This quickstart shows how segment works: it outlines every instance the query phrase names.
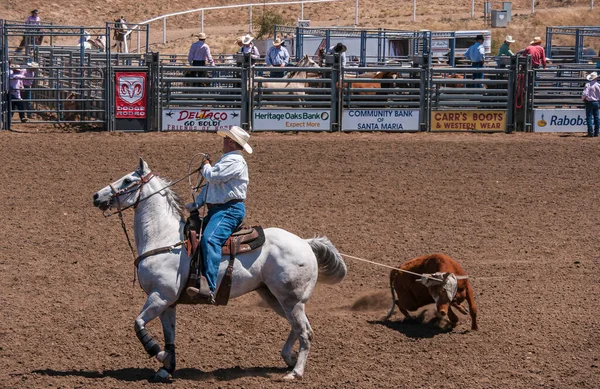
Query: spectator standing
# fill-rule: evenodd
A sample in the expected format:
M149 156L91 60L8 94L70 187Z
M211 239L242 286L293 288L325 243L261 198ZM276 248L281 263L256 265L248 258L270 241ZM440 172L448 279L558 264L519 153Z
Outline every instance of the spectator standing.
M241 53L245 53L243 54L249 53L251 58L251 63L253 63L258 59L260 58L260 54L258 49L252 42L254 38L248 34L244 36L243 36L241 41L242 45L241 49Z
M330 47L328 51L331 54L340 54L340 61L342 68L345 68L347 63L346 54L347 48L343 43L339 42L334 46Z
M188 55L188 61L190 65L195 66L215 66L215 64L210 52L210 47L205 42L207 36L203 32L197 35L198 41L193 43L190 48ZM201 71L196 71L190 72L185 76L192 77L208 77L207 71L203 70Z
M25 76L22 72L19 65L14 64L10 66L12 72L10 75L10 89L9 96L10 104L12 108L14 115L14 111L18 111L21 122L23 123L27 122L24 111L24 106L21 93L23 89L23 80Z
M24 72L23 87L22 94L23 104L26 111L27 111L26 116L31 119L33 116L32 109L33 111L33 105L31 102L32 97L32 93L31 89L33 86L35 79L35 73L39 68L39 64L36 62L30 62L27 66Z
M483 44L484 40L483 35L476 35L475 43L468 48L464 56L471 61L471 67L478 69L482 68L484 66L485 58L485 48ZM481 79L485 78L483 72L475 72L475 70L472 74L472 80ZM475 87L483 88L483 84L477 84L473 86Z
M541 45L542 41L540 37L534 37L529 46L524 49L520 51L516 54L531 55L532 61L532 67L537 70L541 66L546 70L546 56L544 48Z
M282 46L283 41L279 38L276 38L273 42L273 46L269 50L266 57L266 63L268 66L284 68L289 63L290 59L289 53L286 48ZM270 78L280 78L284 77L285 73L284 71L270 71Z
M593 72L586 76L586 78L589 82L585 86L582 94L582 98L585 104L587 124L587 137L598 137L600 129L600 115L599 111L600 93L600 83L598 83L598 72Z

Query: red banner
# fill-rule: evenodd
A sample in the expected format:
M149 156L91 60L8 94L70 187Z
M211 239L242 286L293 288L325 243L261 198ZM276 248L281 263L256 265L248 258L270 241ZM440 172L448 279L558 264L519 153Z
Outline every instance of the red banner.
M116 118L146 118L147 97L147 74L144 72L116 72Z

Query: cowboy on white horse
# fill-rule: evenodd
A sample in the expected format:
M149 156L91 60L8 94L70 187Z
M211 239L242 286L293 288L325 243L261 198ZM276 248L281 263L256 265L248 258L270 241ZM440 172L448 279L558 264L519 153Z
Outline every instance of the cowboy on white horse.
M201 172L207 183L202 189L195 202L185 205L191 211L206 205L209 210L203 221L205 227L201 237L200 244L203 256L203 272L208 283L209 291L191 287L185 292L191 297L203 299L207 299L209 303L214 304L214 294L217 287L217 277L222 255L222 247L229 237L242 222L245 216L245 203L247 188L249 181L248 167L241 150L245 150L249 155L253 151L248 142L250 135L240 127L233 126L229 129L219 130L217 134L223 137L223 156L212 166L210 159L205 160Z

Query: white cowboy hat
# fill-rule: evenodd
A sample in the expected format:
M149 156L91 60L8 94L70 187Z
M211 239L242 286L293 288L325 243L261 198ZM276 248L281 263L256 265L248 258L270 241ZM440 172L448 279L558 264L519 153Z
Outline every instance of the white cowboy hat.
M254 38L248 34L242 37L242 44L247 45L245 44L250 44Z
M40 67L39 63L35 62L29 62L31 63L27 63L27 67L31 69L39 69Z
M197 36L199 40L206 40L207 37L205 33L202 32L196 35Z
M509 43L513 43L516 41L511 37L513 36L508 35L505 37L505 41Z
M250 136L248 133L241 128L237 126L233 126L228 129L221 129L217 131L217 134L223 137L228 137L233 140L241 146L248 154L252 154L253 150L251 146L248 143Z
M598 76L597 72L593 72L589 74L586 77L586 78L588 81L592 81L598 78Z
M13 70L19 70L21 69L20 65L16 64L11 64L9 68Z
M273 42L273 45L276 46L282 46L280 45L284 42L279 38L276 38Z

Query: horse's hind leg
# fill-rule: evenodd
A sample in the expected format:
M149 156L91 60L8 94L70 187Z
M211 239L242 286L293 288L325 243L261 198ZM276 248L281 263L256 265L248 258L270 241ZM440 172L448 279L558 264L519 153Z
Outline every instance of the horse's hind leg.
M305 366L308 356L311 342L313 334L311 326L305 313L305 304L299 301L294 306L290 312L286 315L292 327L292 331L298 337L300 345L296 363L294 369L283 378L287 379L301 379L303 375ZM293 339L293 336L291 333L286 343L286 347Z
M161 296L159 292L155 291L148 296L145 304L137 318L135 320L134 327L136 335L144 347L145 351L152 357L157 357L161 351L161 348L148 332L145 327L146 324L163 313L168 307L171 304ZM163 378L166 372L167 371L161 368L157 373L158 377Z
M297 355L293 351L293 347L297 339L297 335L293 328L292 328L286 341L283 347L281 352L281 356L287 365L292 368L296 365L297 359ZM279 302L276 298L267 287L257 289L257 292L266 303L279 315L287 319L287 317L283 308Z
M156 359L163 363L163 367L157 372L157 376L165 378L170 374L172 375L175 370L176 366L175 343L176 313L176 306L170 306L159 315L162 324L165 343L165 350L158 353Z

